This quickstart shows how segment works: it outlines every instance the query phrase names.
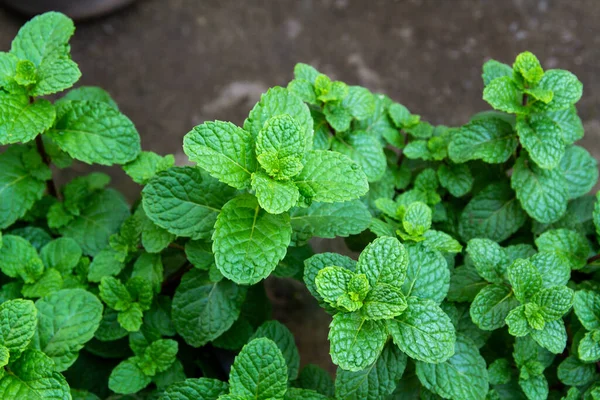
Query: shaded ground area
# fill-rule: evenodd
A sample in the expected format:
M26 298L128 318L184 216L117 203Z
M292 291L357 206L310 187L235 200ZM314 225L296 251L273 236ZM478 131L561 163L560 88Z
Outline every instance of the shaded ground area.
M113 16L79 24L72 43L73 55L83 73L82 83L102 86L114 96L121 108L135 123L141 133L144 148L161 153L180 153L182 138L192 127L206 120L220 119L241 123L261 93L271 86L286 84L291 78L294 64L299 61L310 63L335 78L383 92L433 123L455 125L463 124L471 114L486 108L482 98L481 65L489 57L511 63L518 51L529 50L537 54L545 68L564 68L573 71L584 83L584 96L578 106L586 128L586 138L581 143L600 159L600 116L596 113L600 105L600 28L600 2L596 0L439 0L419 1L283 0L273 1L203 0L140 0L137 4ZM316 362L327 366L327 319L297 286L291 284L278 287L277 315L297 332L304 362ZM23 19L0 10L0 49L7 49ZM115 185L134 199L138 190L114 168Z

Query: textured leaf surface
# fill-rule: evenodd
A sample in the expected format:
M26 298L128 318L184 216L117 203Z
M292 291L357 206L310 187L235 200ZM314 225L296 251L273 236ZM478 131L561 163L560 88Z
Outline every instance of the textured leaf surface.
M331 266L336 266L346 268L353 272L356 268L356 261L346 256L334 253L319 253L321 254L316 254L304 261L304 266L305 264L303 279L307 288L313 297L321 304L326 304L316 288L315 278L321 269Z
M251 134L229 122L215 121L202 124L197 126L184 137L184 150L190 159L218 180L241 190L249 186L251 173L256 170L256 160L254 152L254 141Z
M575 356L569 356L560 363L557 370L558 377L560 381L569 386L582 386L591 382L597 378L595 369L593 364L586 364L577 359Z
M471 160L480 159L488 163L501 163L507 161L517 147L518 141L516 136L510 124L498 118L486 118L488 119L476 120L464 126L454 135L451 143L449 144L448 151L451 160L458 163L462 163Z
M543 115L535 115L535 114L526 119L517 119L516 128L522 145L528 151L531 158L539 167L546 169L551 169L557 166L564 154L564 142L561 136L562 129L549 118Z
M380 180L384 175L387 164L384 152L378 139L368 133L359 131L348 134L345 138L337 138L332 143L332 150L339 152L346 155L357 163L363 170L369 182L374 182Z
M364 300L364 304L361 311L362 315L368 319L373 320L389 319L399 315L407 308L406 298L400 288L388 284L380 283L368 293Z
M40 256L46 268L53 268L64 274L69 274L78 263L82 255L82 250L75 240L68 238L59 238L50 242L43 247L40 252Z
M588 330L600 329L600 294L594 292L590 290L580 290L575 293L574 298L574 303L573 305L575 313L584 327Z
M252 175L252 187L254 190L260 206L270 214L280 214L289 210L297 204L299 196L298 189L293 182L287 181L278 181L261 172L257 172Z
M239 316L246 293L246 289L226 280L215 283L210 281L207 273L199 270L194 269L185 274L174 296L172 306L172 319L177 332L185 339L187 343L195 347L199 347L215 339L228 330Z
M505 249L492 240L486 239L472 239L468 242L466 250L480 276L492 283L502 283L509 263L508 256Z
M288 379L293 380L297 378L300 364L300 356L296 347L294 336L286 326L277 321L273 320L274 321L268 321L259 326L250 340L258 338L267 338L273 341L280 350L286 362L287 368Z
M569 262L572 269L582 269L587 263L587 257L590 251L589 244L585 237L574 231L565 229L549 230L534 240L540 252L547 252L556 254Z
M131 177L134 182L145 185L149 180L159 172L166 170L174 165L175 160L173 155L166 155L164 157L152 152L143 151L138 154L135 160L132 161L123 166L123 170Z
M449 288L450 280L450 273L446 261L440 252L428 248L420 244L405 246L408 253L408 267L405 280L402 289L406 297L414 296L420 299L429 299L439 304L445 298Z
M270 399L283 399L287 388L287 368L283 357L280 350L274 342L266 338L259 338L252 341L245 346L236 358L231 369L230 378L230 393L241 397L247 399L265 400Z
M492 59L485 62L483 66L483 72L482 76L484 83L484 85L488 85L491 81L497 78L504 76L512 76L513 72L512 68L510 66Z
M542 347L555 354L559 354L563 352L566 346L567 338L567 333L562 319L547 322L542 330L531 330L531 337Z
M359 371L366 368L375 362L381 353L386 341L388 335L386 331L384 323L380 321L366 320L357 313L338 313L334 317L330 327L328 338L330 342L330 353L333 363L337 365L341 368L350 371Z
M590 154L587 150L582 147L576 146L570 146L566 151L560 162L559 167L564 176L568 192L569 199L575 199L588 193L598 181L598 163Z
M469 169L466 165L457 164L453 164L449 166L445 164L442 164L437 171L438 176L441 186L447 189L454 197L461 197L469 193L472 187L474 179Z
M168 387L158 400L213 400L218 398L219 396L227 394L228 390L228 384L217 379L201 378L190 378L172 385Z
M414 297L408 299L408 308L401 316L386 321L388 330L392 337L395 344L405 353L412 358L426 362L440 363L451 357L454 351L454 346L456 338L455 330L449 317L431 300L420 300Z
M416 367L416 372L419 379L424 386L430 390L445 398L472 400L481 400L485 399L489 387L487 370L485 361L474 344L471 340L462 336L458 336L454 348L454 354L445 362L438 364L432 364L421 362L417 362Z
M515 297L523 304L528 302L542 289L542 277L540 273L530 261L521 259L517 259L508 269L508 278L514 291Z
M25 239L19 236L9 235L3 235L0 250L0 270L7 276L15 278L20 278L26 283L33 283L42 276L44 266L35 248Z
M495 79L488 84L484 89L483 98L496 110L512 113L522 114L527 112L527 108L522 103L522 93L512 79L512 77L504 76Z
M397 239L389 237L382 237L375 240L366 247L360 254L356 272L365 274L369 281L371 287L375 287L379 283L386 283L392 285L399 286L405 280L408 263L408 254L405 248Z
M134 358L130 358L119 363L113 370L110 375L108 384L110 389L115 392L121 394L133 394L145 388L151 382L151 378L145 375Z
M540 88L552 91L554 95L551 101L547 104L539 105L540 109L549 111L566 109L581 99L583 86L576 76L568 71L555 69L546 71L539 83Z
M54 127L47 133L60 148L76 159L90 164L94 163L103 165L124 164L135 159L141 150L140 145L140 138L132 122L124 115L110 106L104 103L81 101L71 101L58 104L57 117Z
M594 362L600 360L600 340L598 340L598 335L599 329L591 332L586 333L579 343L578 349L578 353L579 357L582 361L589 362Z
M511 289L503 285L490 285L485 287L478 293L470 307L470 314L473 321L480 329L487 330L494 330L505 326L505 319L509 312L519 304L513 294Z
M56 111L49 101L42 99L37 100L31 103L26 93L22 92L10 93L2 91L0 94L0 143L5 144L16 143L20 142L25 143L30 141L43 132L50 128L56 116Z
M91 293L81 289L67 289L56 292L36 302L36 307L38 311L38 337L40 349L53 360L58 371L64 371L74 363L77 358L79 350L83 347L85 343L92 339L101 321L103 308L99 299Z
M148 218L161 227L176 235L190 237L194 239L209 239L221 208L234 193L233 189L226 186L197 169L189 167L175 167L157 174L142 191L144 209Z
M240 284L253 284L267 277L275 268L285 255L287 247L291 239L291 226L288 214L271 215L260 208L256 199L250 195L242 195L226 203L217 219L215 226L213 249L217 266L224 276Z
M0 344L7 348L11 353L18 354L28 346L35 333L37 322L37 311L33 303L30 300L18 299L3 302L0 306Z

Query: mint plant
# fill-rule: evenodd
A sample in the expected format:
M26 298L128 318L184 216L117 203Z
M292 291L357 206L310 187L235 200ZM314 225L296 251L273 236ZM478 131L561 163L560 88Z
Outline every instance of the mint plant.
M545 70L531 52L519 53L512 67L491 59L483 67L484 98L494 110L479 112L461 127L434 126L387 96L334 80L306 64L297 64L290 84L267 90L240 127L224 121L204 122L185 135L183 149L194 166L176 166L174 157L141 150L139 133L106 91L96 87L73 87L82 74L70 55L69 40L76 28L68 17L54 12L37 16L21 27L8 52L0 52L0 227L0 395L1 399L316 400L442 399L469 400L522 399L600 399L600 197L587 194L598 182L598 165L589 152L575 143L585 135L575 105L582 96L582 83L568 70ZM271 304L263 281L268 278L300 281L330 317L328 358L338 367L334 378L320 366L302 364L292 331L271 317ZM118 165L141 188L141 200L131 204L110 186L110 177L100 171L77 177L58 187L53 174L79 162L104 166ZM313 254L311 238L342 238L358 258L329 252Z

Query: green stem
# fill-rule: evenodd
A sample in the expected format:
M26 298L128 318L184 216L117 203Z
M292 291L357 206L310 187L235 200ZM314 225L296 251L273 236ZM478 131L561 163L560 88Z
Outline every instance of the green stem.
M45 149L43 142L42 136L38 135L35 140L37 149L43 161L50 169L51 167L51 160ZM48 193L58 199L62 201L60 193L57 188L56 182L54 180L53 176L51 176L50 180L46 181Z

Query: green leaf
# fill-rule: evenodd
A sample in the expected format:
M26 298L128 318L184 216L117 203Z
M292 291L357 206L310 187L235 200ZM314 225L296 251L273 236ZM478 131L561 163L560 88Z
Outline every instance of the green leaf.
M351 271L354 271L356 267L356 261L352 260L351 258L334 253L319 253L321 254L316 254L305 260L304 264L305 264L303 280L307 288L311 294L321 305L326 304L319 293L316 286L315 279L319 272L323 269L330 266L336 266L345 268Z
M600 294L597 293L590 290L580 290L575 293L573 307L574 307L574 311L581 323L586 329L591 331L593 330L600 329Z
M99 297L111 308L118 311L125 311L133 301L132 297L126 286L117 279L112 277L103 277L99 286Z
M24 160L29 149L19 146L11 146L0 155L0 194L2 201L0 204L0 229L4 229L11 225L18 219L23 217L29 209L31 209L35 202L41 199L46 188L44 180L36 178L40 176L40 172L45 172L50 178L50 170L46 165L41 162L41 157L33 150L40 162L40 166L38 170L33 170Z
M358 131L353 131L344 136L336 136L332 143L332 150L346 155L358 164L364 172L369 182L375 182L381 179L384 175L387 164L385 155L378 139L366 132Z
M536 245L539 251L553 253L568 261L572 269L582 269L587 263L587 257L590 251L589 243L586 238L577 232L565 229L559 229L557 230L551 230L544 233L535 240Z
M390 319L401 314L407 307L406 298L400 288L384 283L380 283L369 292L364 300L364 304L361 312L364 317L369 320L375 320Z
M167 339L160 339L153 342L147 347L138 363L138 365L147 376L155 376L157 373L166 371L175 361L178 350L178 344L175 340Z
M153 152L143 151L138 154L136 159L123 166L123 170L131 177L134 182L144 185L159 172L161 172L170 168L174 165L175 160L173 155L161 156Z
M571 272L569 261L555 253L543 251L532 256L529 260L541 274L542 278L543 287L563 286L566 285L569 280Z
M402 377L407 363L407 357L395 346L391 343L388 343L380 355L375 363L363 370L354 372L348 371L338 368L336 375L335 388L335 392L336 398L348 400L377 400L389 395L395 390L397 381Z
M290 219L293 231L293 235L297 237L296 241L302 241L307 240L314 236L324 238L346 237L353 234L358 234L368 228L371 220L371 215L364 203L359 200L354 200L350 201L337 203L320 203L314 202L307 208L296 208L292 210Z
M215 232L213 236L213 249L217 266L224 276L240 284L253 284L267 277L275 268L285 255L287 247L291 239L291 226L288 214L273 215L267 213L259 207L256 198L250 195L242 195L233 199L223 206L215 225Z
M445 188L455 197L462 197L470 192L474 181L474 179L468 167L463 164L452 164L450 165L442 164L437 171L439 181L441 186Z
M482 279L476 269L471 266L466 265L458 267L454 270L450 279L450 284L448 292L448 300L458 302L472 302L481 289L489 285L486 281Z
M543 223L551 223L556 221L562 217L566 211L569 196L567 186L565 180L560 171L556 169L550 170L543 169L539 167L526 158L521 156L516 161L511 179L511 187L515 190L516 195L527 214L536 220Z
M302 195L307 198L317 202L340 202L353 200L362 196L368 191L367 177L361 169L356 163L346 156L336 152L314 150L306 154L304 167L301 173L295 178L295 182Z
M305 139L305 151L312 149L313 137L313 121L308 107L295 95L284 88L280 87L274 87L269 89L266 93L262 95L260 100L251 111L243 126L245 130L251 133L254 138L256 138L268 119L274 116L286 114L292 117L300 128Z
M502 76L491 81L485 88L483 94L483 99L491 105L494 109L514 114L524 114L528 112L528 109L522 104L523 94L519 89L516 83L508 76Z
M125 264L122 260L120 253L116 252L111 248L106 248L95 255L95 256L89 267L87 278L90 282L100 282L101 279L106 276L116 276L125 268Z
M540 313L546 322L560 319L564 315L571 309L574 301L574 291L565 286L556 286L543 289L536 293L532 300L536 304L540 307Z
M207 273L196 269L193 269L183 276L182 281L177 289L173 298L172 309L172 319L176 330L185 340L189 344L195 347L199 347L215 339L230 328L239 316L246 293L246 288L237 285L230 281L224 279L216 283L209 280Z
M397 129L388 116L388 109L392 104L392 100L386 96L380 94L374 95L375 101L374 111L365 119L355 122L355 129L358 130L364 131L380 139L386 137L391 137L397 134Z
M0 88L5 87L9 87L14 82L14 78L16 74L16 69L19 59L12 54L5 52L0 52Z
M41 350L53 360L58 371L63 371L70 367L78 357L78 353L85 343L92 339L101 321L103 308L101 303L93 294L81 289L66 289L54 293L36 302L36 307L38 311L38 337L37 341Z
M395 344L410 357L417 360L433 363L440 363L445 361L453 355L456 338L455 330L449 317L431 300L422 300L412 297L407 300L408 308L403 314L393 319L386 321L388 331L391 335Z
M60 92L73 86L81 78L81 73L76 63L68 58L57 58L49 60L43 60L37 69L36 82L31 91L31 95L36 96L40 96L52 94Z
M598 180L598 163L590 154L586 149L578 146L570 146L566 151L558 167L564 176L568 193L569 199L574 199L586 194L594 187Z
M508 278L514 292L516 298L523 304L524 304L532 300L533 296L538 294L542 288L542 276L530 261L521 259L517 259L508 269Z
M299 197L299 193L298 189L293 182L287 181L278 181L270 177L266 174L262 172L257 172L252 174L252 187L254 190L260 206L266 211L271 214L280 214L286 212L297 204Z
M530 52L526 51L519 54L516 59L513 65L513 70L517 73L524 78L525 82L534 86L538 84L543 77L544 73L539 61L535 55Z
M448 148L448 153L451 160L457 163L463 163L470 160L480 159L487 163L497 164L507 161L513 153L517 147L518 141L511 125L507 122L499 118L493 117L483 119L475 120L460 128L458 132L454 134Z
M370 117L373 113L375 109L375 98L369 90L363 87L357 86L348 86L348 93L342 101L342 106L348 110L352 116L359 120L363 120Z
M308 364L301 371L297 380L292 383L294 386L306 389L313 390L326 396L333 397L334 395L334 384L329 373L320 367L312 364Z
M578 117L576 108L572 106L563 110L553 111L545 111L544 115L548 118L552 119L561 129L561 136L566 145L570 145L584 137L584 128L581 119Z
M223 395L226 395L229 387L227 383L216 379L204 378L190 378L169 386L160 397L159 400L214 400Z
M489 388L486 364L485 360L479 353L479 351L471 340L459 335L456 339L454 346L454 354L443 363L433 364L422 362L416 362L416 373L421 383L430 390L445 398L472 400L481 400L485 399Z
M367 320L357 313L338 313L333 318L330 328L328 339L330 342L330 353L333 363L345 370L352 371L359 371L366 368L375 362L381 353L386 342L387 334L383 321Z
M287 389L284 399L287 400L329 400L329 397L323 395L319 393L312 390L296 388L291 387ZM237 399L232 399L235 400Z
M547 321L542 330L531 330L531 337L542 347L555 354L559 354L563 352L566 346L567 337L567 333L562 319L548 322Z
M197 126L184 137L184 151L192 161L205 170L213 177L229 185L239 189L249 187L251 174L257 167L254 151L254 140L251 134L229 122L215 121L202 124Z
M462 239L468 241L474 238L487 238L497 242L503 241L518 231L525 222L527 218L527 214L525 213L511 188L506 183L492 183L482 190L467 204L459 218L459 232Z
M565 153L565 145L561 135L562 131L560 127L551 119L542 114L534 114L526 118L517 118L516 128L522 145L529 153L531 159L540 167L544 169L553 169L558 165Z
M443 253L460 253L462 250L462 245L458 241L448 234L444 232L431 229L424 233L424 240L422 243L427 247L433 250L436 250Z
M31 141L39 134L43 133L51 127L56 117L56 111L49 101L42 99L30 102L29 98L24 91L10 93L2 91L0 94L0 145L22 142L23 143Z
M132 122L124 115L105 103L82 101L71 101L58 104L56 121L53 128L48 131L47 135L64 151L74 158L89 164L95 163L103 165L124 164L134 160L140 152L140 138Z
M296 79L301 79L309 82L312 84L314 84L317 77L320 73L315 68L310 65L303 63L297 63L294 67L294 75Z
M421 202L413 202L407 207L402 220L403 227L410 236L422 236L427 230L431 228L432 218L432 211L427 205Z
M59 232L64 236L74 239L82 249L84 254L93 256L105 248L109 243L109 238L112 234L116 233L123 222L129 215L129 207L120 193L113 190L109 189L99 192L90 198L89 201L82 208L79 215L65 226L59 228Z
M408 254L405 248L396 238L386 237L376 239L363 250L359 257L356 272L365 274L369 281L371 287L375 287L380 283L385 283L394 286L400 286L406 277L408 262Z
M260 160L260 156L265 153L274 153L280 158L293 156L301 159L304 153L303 144L306 142L305 133L291 115L284 114L271 117L265 122L263 127L259 132L256 139L256 153Z
M492 81L497 78L504 77L511 77L513 73L513 70L510 66L492 59L490 59L484 63L483 68L483 72L482 76L485 87Z
M40 252L40 256L46 268L53 268L63 274L69 274L75 267L78 263L82 255L82 250L75 240L66 237L53 240L43 247Z
M265 400L270 399L276 400L283 399L287 388L287 369L284 358L276 344L272 341L266 338L259 338L253 340L245 346L235 359L231 371L229 380L230 386L230 394L239 396L245 399Z
M491 363L488 367L488 371L489 383L493 385L500 385L509 383L511 379L512 372L510 362L505 358L498 358Z
M505 249L492 240L486 239L472 239L468 242L466 250L479 274L482 277L491 283L496 283L500 284L504 282L504 278L509 262L508 256Z
M68 383L62 375L54 370L54 363L50 358L40 351L30 349L26 349L20 358L10 364L11 373L5 373L0 380L0 397L4 399L48 399L67 400L71 398Z
M159 293L161 289L161 285L164 279L163 274L164 269L160 254L152 254L144 252L138 257L133 266L131 277L134 277L138 276L144 279L150 283L155 293Z
M9 235L2 236L2 247L0 247L0 270L6 275L14 278L19 277L26 283L33 283L41 277L44 270L44 266L42 260L40 259L36 250L27 240L19 236Z
M7 348L10 353L17 356L28 346L36 331L37 319L37 310L31 300L20 299L6 301L0 305L0 344Z
M107 91L99 87L93 86L81 86L76 88L69 91L66 95L62 97L59 101L67 101L72 100L85 101L100 102L105 103L118 110L118 106Z
M315 278L315 285L318 292L322 299L333 307L347 311L355 311L362 306L362 301L365 297L366 293L350 295L349 285L351 281L357 274L345 268L334 266L328 266L319 271ZM354 307L349 308L347 304L341 304L339 301L341 297L346 295L351 297Z
M530 376L526 379L520 376L518 383L528 399L544 399L548 398L548 391L549 393L548 383L544 375L538 375L534 376Z
M470 308L470 314L473 321L480 329L489 331L501 328L505 325L505 319L511 310L519 305L511 289L503 285L494 284L485 287L479 292L473 301Z
M557 368L557 374L560 381L566 385L571 386L583 386L597 379L597 375L593 364L586 364L579 360L574 356L571 355L563 360Z
M221 207L234 195L235 191L195 168L189 167L175 167L159 173L149 182L142 192L143 206L147 216L157 225L178 236L190 237L194 239L208 239L211 235Z
M121 394L133 394L143 389L150 384L151 378L145 375L139 366L137 357L132 357L121 362L113 369L110 375L108 384L110 389L115 392Z
M408 257L408 266L406 274L406 278L402 286L402 291L406 297L414 296L420 299L429 299L439 304L442 302L448 292L450 281L450 273L446 261L440 252L432 250L421 244L415 244L406 246Z
M36 282L24 284L21 290L24 297L35 298L43 297L59 290L63 287L63 279L60 273L54 269L46 269L40 278Z
M300 364L300 357L295 342L294 336L286 326L277 321L268 321L259 326L250 339L265 338L272 340L277 346L281 352L285 361L287 368L288 379L293 380L297 378Z
M586 333L579 343L578 350L578 354L580 359L585 362L595 362L600 360L600 337L599 330L594 330Z
M317 99L314 87L312 83L307 80L301 79L294 79L288 83L287 89L294 94L304 101L310 104L317 104Z
M143 311L139 303L132 303L129 307L122 311L120 311L117 318L120 325L129 332L136 332L140 329L143 322Z
M539 88L552 91L554 95L551 101L547 104L536 103L535 107L544 111L552 111L563 110L578 102L582 95L583 86L576 76L568 71L556 69L546 71L543 76L538 85Z

